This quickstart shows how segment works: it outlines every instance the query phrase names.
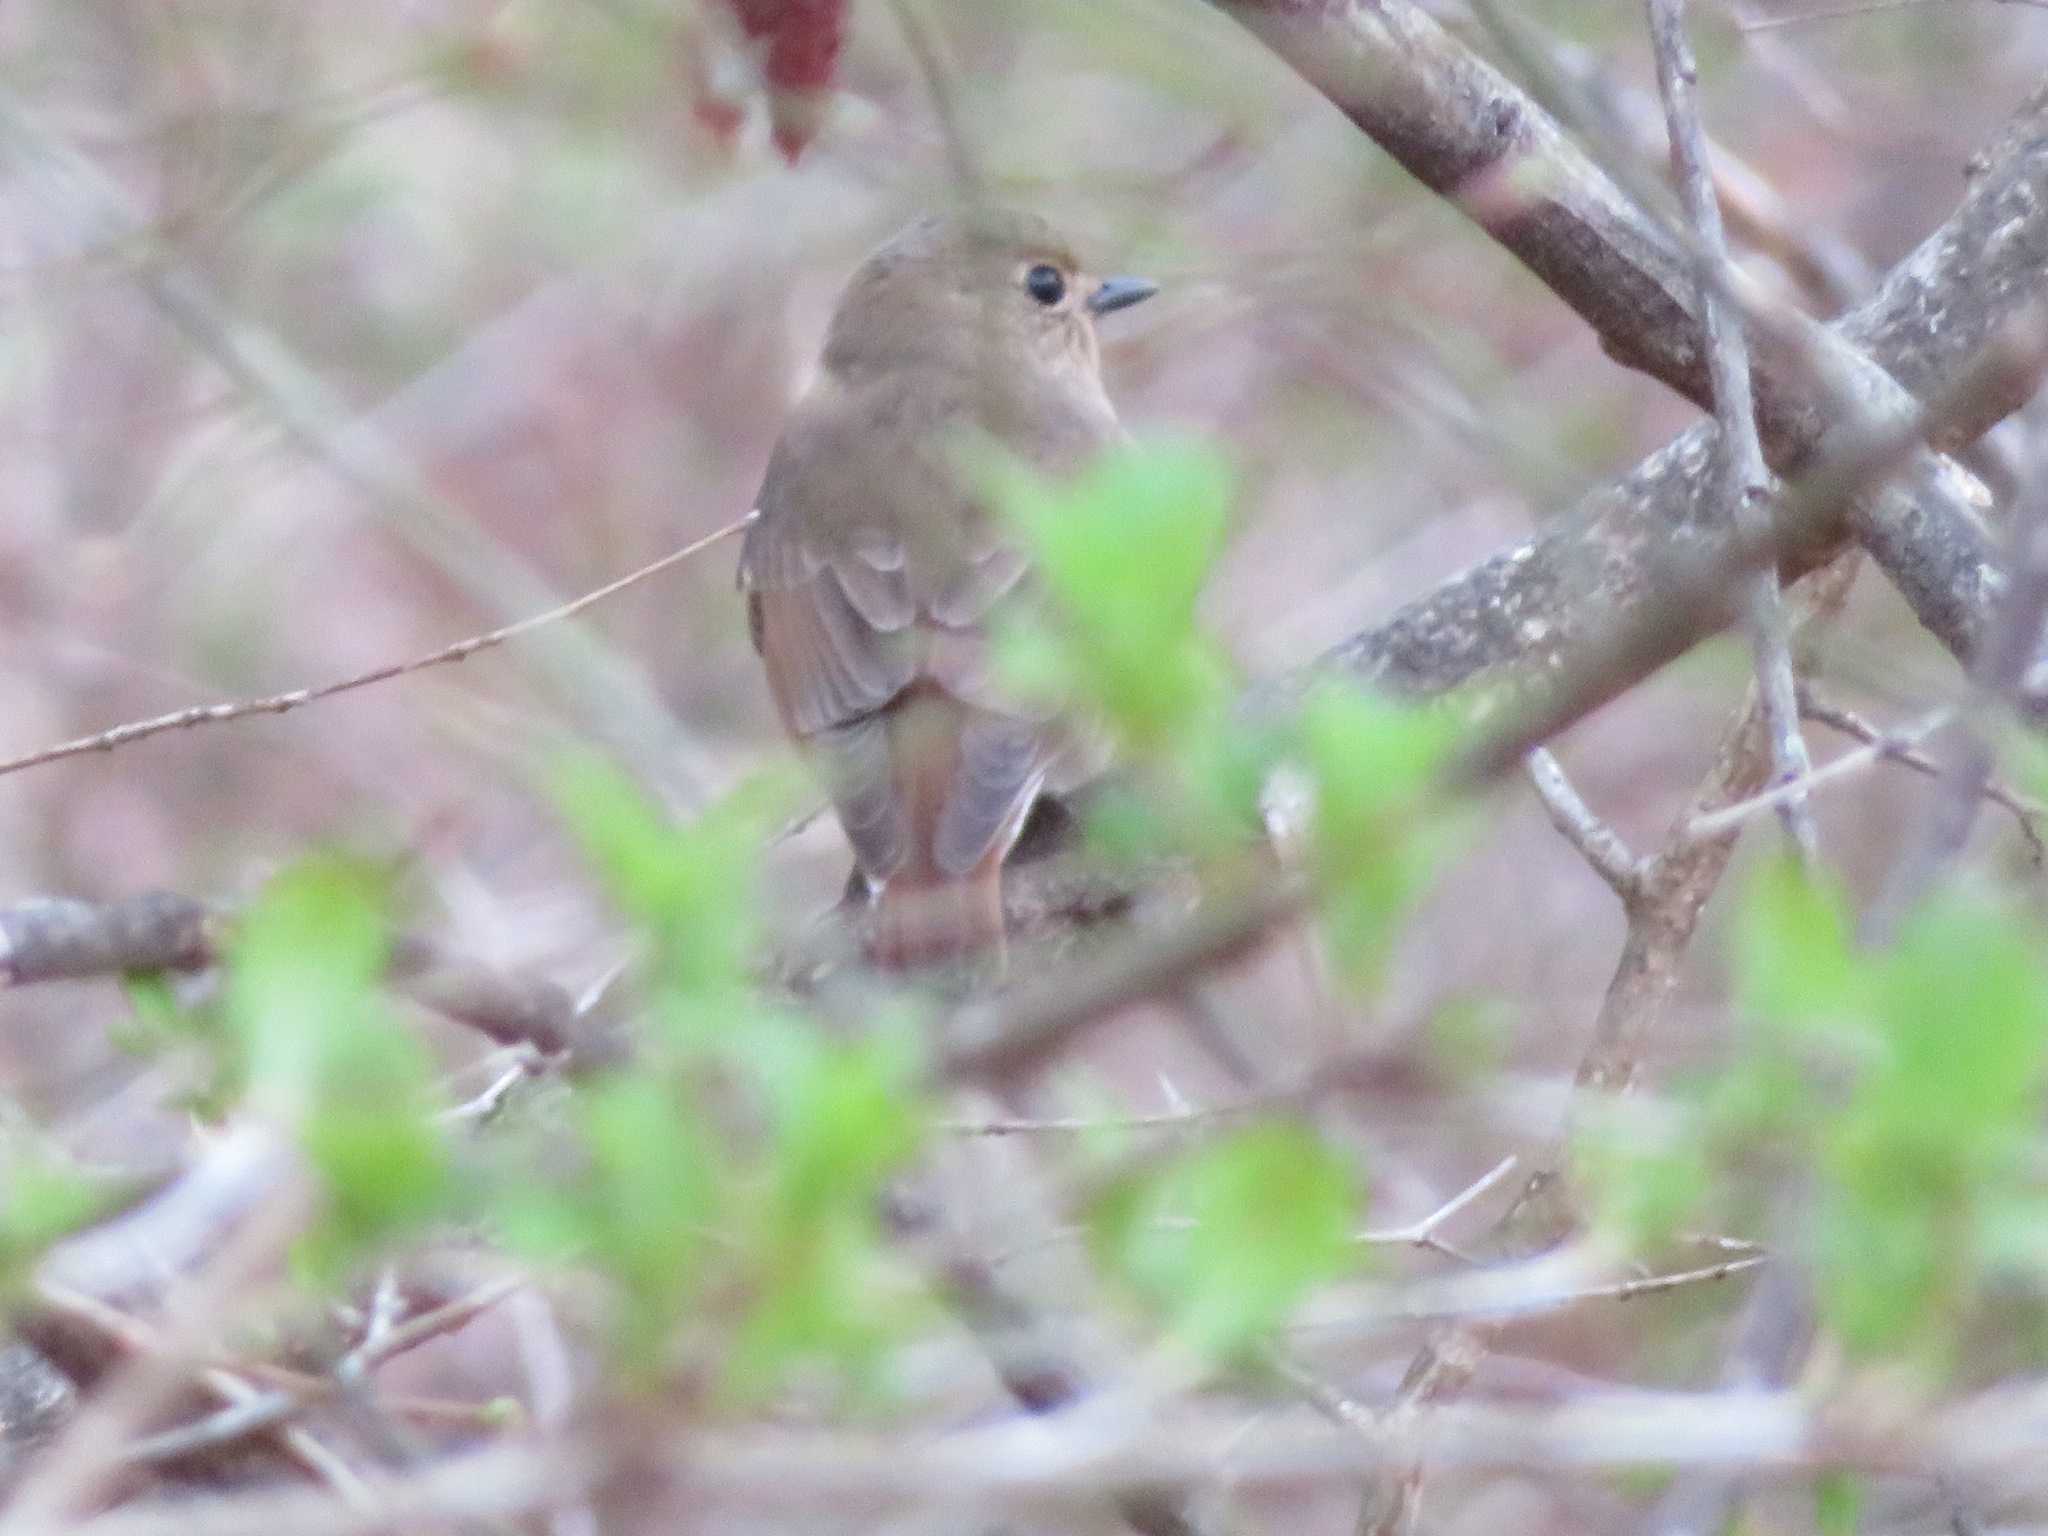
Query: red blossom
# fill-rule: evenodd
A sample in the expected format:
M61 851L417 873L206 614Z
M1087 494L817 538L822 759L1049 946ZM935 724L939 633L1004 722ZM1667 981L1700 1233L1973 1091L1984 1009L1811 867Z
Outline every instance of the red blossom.
M845 39L847 0L725 0L749 40L764 49L762 71L768 88L771 122L778 147L793 161L814 135L832 85L834 71Z

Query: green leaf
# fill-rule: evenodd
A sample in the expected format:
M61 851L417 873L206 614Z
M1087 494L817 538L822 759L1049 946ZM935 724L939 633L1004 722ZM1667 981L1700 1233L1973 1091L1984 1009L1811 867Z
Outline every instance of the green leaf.
M1823 1131L1820 1290L1826 1316L1851 1348L1870 1354L1909 1346L1939 1352L1954 1335L1988 1257L1986 1213L2011 1208L2024 1187L2024 1156L2040 1115L2044 1065L2048 1063L2048 969L2030 925L1983 902L1948 895L1917 912L1882 962L1870 991L1872 1049L1845 1102Z
M654 1076L635 1073L587 1085L576 1107L590 1166L575 1208L552 1212L559 1225L554 1237L571 1241L618 1282L624 1303L619 1334L622 1358L654 1370L664 1361L663 1341L701 1285L700 1265L705 1238L717 1217L718 1192L725 1182L713 1142L667 1085ZM530 1212L521 1234L531 1239L541 1235Z
M1741 904L1735 942L1740 999L1747 1013L1773 1024L1800 1025L1835 1019L1859 1009L1865 1001L1845 903L1839 891L1810 877L1790 858L1768 862L1752 881Z
M121 1191L89 1178L64 1162L22 1147L8 1159L4 1202L0 1202L0 1291L11 1291L29 1278L31 1271L51 1245L104 1215Z
M780 1056L782 1070L776 1074L778 1127L772 1155L779 1211L797 1225L826 1210L848 1204L864 1208L880 1188L885 1175L912 1155L922 1139L921 1105L914 1096L913 1079L918 1060L913 1040L905 1031L885 1031L858 1043L844 1044L822 1039L811 1021L793 1021L801 1042Z
M170 977L160 972L124 974L120 982L131 1009L130 1017L109 1029L110 1039L120 1050L140 1056L152 1055L170 1042L187 1036L192 1030L186 1011L179 1004Z
M300 1138L329 1192L330 1212L299 1257L314 1275L331 1278L346 1269L362 1250L395 1232L428 1220L441 1211L452 1187L446 1147L429 1116L422 1094L400 1090L381 1104L370 1098L339 1097L315 1110L303 1126ZM418 1079L407 1076L402 1089L416 1088Z
M826 1040L801 1020L785 1031L763 1033L778 1044L768 1071L776 1122L751 1250L757 1257L756 1302L740 1335L734 1371L742 1385L768 1387L786 1366L822 1358L856 1371L873 1358L894 1322L878 1213L887 1178L915 1152L924 1130L922 1105L913 1092L917 1055L912 1034L891 1029L853 1045Z
M1846 1472L1824 1472L1816 1478L1814 1486L1815 1523L1822 1536L1852 1536L1859 1529L1863 1503L1862 1486L1853 1474Z
M2048 1046L2048 975L2038 938L2014 919L1976 904L1950 899L1929 904L1906 925L1891 956L1879 994L1879 1020L1891 1052L1888 1067L1875 1077L1875 1093L1893 1101L1900 1116L1921 1120L1938 1133L1969 1129L1981 1135L2002 1127L2020 1128L2037 1109Z
M1847 1347L1858 1354L1871 1355L1892 1350L1920 1335L1959 1255L1950 1245L1952 1236L1939 1208L1920 1198L1893 1198L1867 1188L1851 1198L1823 1202L1818 1223L1818 1288L1823 1316Z
M1093 1214L1093 1232L1102 1255L1168 1316L1185 1342L1204 1353L1227 1358L1283 1320L1311 1287L1343 1270L1352 1252L1348 1234L1361 1209L1350 1171L1318 1137L1298 1124L1276 1123L1252 1128L1199 1150L1154 1179L1121 1184L1102 1198Z
M1223 539L1232 489L1229 467L1212 447L1182 444L1125 447L1105 453L1068 486L1012 474L1003 481L1009 508L1035 540L1048 587L1069 606L1084 613L1099 634L1146 639L1183 635L1191 628L1196 602Z
M795 802L793 781L787 775L762 775L740 787L688 824L676 825L615 767L592 754L565 759L555 774L555 800L621 909L644 926L657 941L662 981L679 999L709 993L710 1010L670 1009L670 1021L714 1030L732 988L743 980L748 953L757 936L759 851L774 827Z
M1220 656L1198 631L1195 604L1223 540L1232 490L1229 468L1213 449L1197 445L1122 447L1104 454L1070 482L1051 482L1011 462L994 467L986 476L996 500L1033 546L1045 589L1059 613L1059 625L1005 643L1014 685L1041 696L1076 691L1102 708L1132 748L1142 753L1160 750L1196 721L1218 714L1229 694L1228 675Z
M1650 1252L1668 1243L1706 1199L1713 1179L1706 1151L1697 1138L1697 1128L1690 1120L1652 1128L1634 1104L1589 1104L1573 1139L1573 1168L1594 1195L1597 1226L1618 1234L1628 1252Z
M1429 791L1457 735L1457 722L1447 711L1397 706L1350 687L1334 684L1319 689L1308 701L1301 722L1303 750L1315 787L1314 859L1331 946L1346 977L1360 986L1375 977L1392 941L1397 920L1441 860L1444 828L1427 816Z
M367 864L324 854L297 863L274 878L244 918L230 946L226 1003L229 1022L246 1051L251 1092L258 1104L289 1123L303 1120L320 1092L331 1055L347 1055L350 1043L382 1013L376 992L388 960L383 881Z
M298 1259L320 1278L331 1278L365 1247L438 1212L448 1191L450 1170L442 1137L433 1120L432 1064L422 1043L386 1008L379 989L388 958L384 881L372 867L335 855L304 860L275 878L243 920L230 952L227 1009L232 1028L246 1044L251 1100L295 1127L328 1195L326 1219L302 1247Z

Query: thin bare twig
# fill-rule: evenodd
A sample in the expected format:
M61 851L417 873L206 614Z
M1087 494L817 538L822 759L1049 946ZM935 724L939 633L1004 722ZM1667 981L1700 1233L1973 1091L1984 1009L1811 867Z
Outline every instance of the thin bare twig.
M1684 26L1685 0L1647 0L1651 35L1681 200L1694 233L1700 310L1718 434L1716 478L1724 516L1747 538L1769 537L1770 521L1765 505L1771 483L1757 427L1748 343L1739 309L1728 299L1734 280L1706 143L1695 100L1697 66ZM1800 730L1791 653L1775 563L1747 573L1743 601L1775 785L1796 785L1810 770L1810 759ZM1803 791L1793 791L1777 807L1788 838L1799 858L1810 863L1818 854L1818 833Z
M940 43L930 23L913 0L891 0L891 9L924 81L939 128L950 172L961 196L974 198L982 181L951 76L943 58Z
M1575 1095L1622 1093L1634 1082L1646 1038L1669 1002L1701 912L1733 853L1729 835L1692 843L1681 830L1706 805L1754 790L1769 771L1758 706L1753 698L1724 739L1717 767L1659 853L1639 863L1633 899L1625 903L1628 925L1623 947L1575 1078ZM1532 1165L1514 1203L1493 1229L1494 1246L1506 1256L1527 1256L1562 1244L1578 1219L1566 1172L1567 1134L1563 1130L1530 1160ZM1409 1382L1445 1381L1437 1398L1455 1397L1488 1348L1487 1321L1453 1312L1452 1321L1437 1329L1409 1364ZM1359 1525L1361 1536L1401 1536L1411 1529L1423 1482L1420 1458L1410 1454L1371 1479ZM1812 583L1810 625L1839 611L1858 564L1845 556Z
M276 1435L286 1448L331 1482L336 1481L332 1455L291 1421L313 1404L336 1394L362 1390L376 1367L437 1337L455 1332L525 1285L524 1276L510 1276L481 1285L466 1295L398 1322L399 1289L388 1271L379 1283L363 1341L338 1362L331 1377L307 1376L290 1384L258 1390L233 1372L213 1367L202 1374L204 1383L225 1405L189 1423L137 1439L125 1449L122 1460L133 1465L159 1465L181 1461L261 1435Z
M1661 1294L1699 1284L1712 1284L1770 1263L1770 1255L1758 1254L1730 1259L1714 1264L1676 1272L1634 1278L1604 1285L1585 1287L1570 1293L1542 1299L1541 1306L1560 1307L1595 1300L1611 1300L1625 1302L1647 1296Z
M495 1118L514 1089L534 1075L541 1065L541 1054L529 1044L510 1048L514 1059L481 1091L471 1098L438 1113L436 1119L442 1123L482 1125Z
M156 1466L186 1460L276 1429L299 1411L300 1401L294 1393L274 1388L229 1404L188 1424L133 1440L122 1455L126 1463L139 1466Z
M1438 1208L1419 1220L1400 1227L1367 1230L1354 1235L1353 1242L1364 1245L1387 1246L1412 1246L1435 1252L1463 1263L1475 1262L1470 1256L1442 1241L1438 1234L1448 1221L1498 1185L1514 1170L1520 1160L1514 1155L1510 1155Z
M964 1042L945 1053L938 1074L951 1082L1019 1083L1091 1025L1119 1007L1183 983L1185 979L1234 956L1304 908L1310 893L1304 880L1279 878L1206 901L1191 916L1155 933L1142 935L1070 973L1019 990L997 1002L971 1005L955 1021Z
M514 1274L483 1283L462 1296L377 1331L342 1360L336 1367L337 1378L364 1377L381 1364L437 1338L459 1330L530 1283L527 1276Z
M1680 1270L1637 1274L1618 1279L1584 1280L1583 1262L1577 1250L1567 1250L1508 1265L1481 1269L1380 1292L1369 1292L1357 1310L1331 1308L1287 1328L1290 1335L1330 1339L1377 1334L1392 1324L1428 1321L1461 1324L1488 1324L1549 1314L1596 1302L1625 1302L1729 1279L1772 1263L1775 1255L1764 1253L1730 1256ZM1475 1348L1484 1341L1476 1336L1466 1342Z
M1170 1132L1202 1127L1215 1122L1300 1107L1338 1089L1375 1065L1378 1059L1358 1052L1325 1060L1314 1069L1271 1084L1227 1102L1205 1105L1186 1105L1150 1114L1111 1116L1009 1117L944 1120L937 1128L951 1135L977 1137L1086 1135L1110 1132Z
M1536 748L1525 761L1525 770L1555 828L1626 904L1640 893L1643 871L1642 862L1613 828L1596 816L1571 783L1548 748Z
M1810 1280L1797 1263L1784 1258L1766 1268L1749 1294L1719 1376L1725 1390L1744 1391L1783 1387L1793 1379L1810 1346L1815 1322ZM1702 1469L1676 1477L1659 1499L1647 1528L1660 1536L1718 1536L1727 1531L1748 1480L1728 1469Z
M1875 274L1855 245L1819 225L1778 191L1759 169L1709 134L1707 148L1717 198L1727 225L1736 242L1772 258L1821 313L1838 313L1872 289ZM1646 163L1660 161L1667 156L1668 140L1662 108L1654 93L1644 93L1607 53L1553 36L1529 36L1530 43L1546 45L1561 81L1572 86L1609 131L1602 136ZM1798 60L1761 60L1774 74L1798 74ZM1803 96L1811 96L1811 78L1801 76L1787 83Z
M1806 683L1801 683L1801 707L1804 717L1862 742L1881 747L1884 757L1925 776L1938 777L1943 770L1937 759L1901 738L1898 730L1879 726L1859 713L1831 701ZM2048 862L2048 843L2044 843L2040 824L2048 815L2048 807L2030 797L2019 794L2001 780L1989 779L1983 789L1984 797L2010 813L2028 845L2032 861L2037 865Z
M1830 5L1774 16L1744 18L1737 22L1737 30L1745 34L1760 33L1823 21L1847 19L1935 4L1940 0L1855 0L1855 3ZM2031 8L2041 8L2045 0L1987 0L1995 4L2014 4Z
M1914 748L1953 719L1955 711L1945 707L1923 716L1920 720L1865 738L1865 743L1812 770L1796 783L1783 784L1692 818L1679 834L1688 843L1704 842L1726 835L1757 815L1777 808L1790 793L1806 793L1861 772L1878 762Z
M256 698L194 706L124 724L0 761L0 776L75 757L104 752L165 733L264 715L281 715L320 701L440 666L457 663L547 625L566 620L688 560L746 528L755 515L751 513L572 600L498 628L470 636L409 660L388 663L339 679Z
M1386 1462L1369 1481L1356 1524L1357 1536L1398 1536L1412 1530L1419 1514L1425 1467L1419 1447L1421 1423L1427 1411L1460 1395L1474 1376L1485 1352L1484 1344L1473 1334L1454 1331L1414 1358L1387 1410L1375 1424L1387 1447Z
M1222 1120L1261 1113L1273 1107L1275 1101L1263 1095L1237 1102L1128 1116L1013 1117L982 1119L952 1119L939 1121L936 1128L945 1133L963 1137L1072 1136L1110 1133L1183 1130Z

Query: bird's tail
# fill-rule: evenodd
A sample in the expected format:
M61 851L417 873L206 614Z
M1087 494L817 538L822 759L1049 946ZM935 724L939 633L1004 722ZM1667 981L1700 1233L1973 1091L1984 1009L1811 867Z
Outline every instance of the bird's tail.
M890 879L880 893L870 944L870 958L879 968L905 972L972 964L1000 973L1005 959L1005 933L999 861L991 860L964 879L922 878L906 869Z

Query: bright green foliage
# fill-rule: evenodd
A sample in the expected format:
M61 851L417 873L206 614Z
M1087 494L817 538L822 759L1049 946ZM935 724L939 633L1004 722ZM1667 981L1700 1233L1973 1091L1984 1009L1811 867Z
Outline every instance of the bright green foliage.
M336 857L315 857L279 874L246 915L230 951L225 1015L243 1050L249 1099L296 1129L328 1192L328 1221L310 1237L301 1257L318 1272L331 1273L368 1245L436 1212L447 1193L448 1166L442 1140L431 1118L430 1064L420 1042L384 1006L379 989L389 950L382 882L367 866Z
M1866 1001L1867 957L1856 957L1841 890L1811 879L1791 860L1773 860L1758 874L1742 902L1735 938L1739 1001L1747 1014L1765 1024L1805 1030L1860 1014Z
M223 1011L216 1003L182 1004L169 977L154 972L125 976L120 981L130 1006L130 1015L110 1030L111 1041L121 1050L152 1059L179 1053L192 1075L189 1081L170 1096L177 1106L207 1121L220 1120L235 1103L243 1090L245 1062L240 1042L231 1036L224 1023Z
M917 1147L923 1121L908 1033L877 1024L862 1042L834 1041L813 1021L780 1013L746 984L749 952L757 937L755 891L760 846L792 801L783 782L757 781L686 826L674 826L623 777L596 760L575 760L558 776L558 800L618 905L654 942L653 1001L668 1033L644 1046L630 1076L581 1089L575 1115L582 1166L548 1173L508 1192L507 1231L531 1250L593 1262L617 1284L622 1359L655 1373L683 1354L739 1391L771 1390L789 1367L821 1361L857 1371L902 1319L887 1303L877 1211L887 1178Z
M1692 1215L1711 1188L1801 1190L1811 1254L1826 1321L1858 1353L1908 1352L1936 1359L1953 1340L1990 1264L2028 1261L2028 1232L2040 1230L2048 1211L2026 1174L2026 1150L2038 1128L2048 1057L2048 968L2038 934L2025 918L1981 900L1951 894L1921 909L1888 952L1856 948L1841 896L1773 865L1748 890L1738 922L1736 987L1750 1027L1736 1063L1700 1088L1669 1138L1648 1149L1623 1134L1589 1139L1587 1165L1611 1212L1654 1215L1661 1232ZM1712 1213L1709 1222L1755 1220L1753 1211Z
M1651 1252L1669 1242L1696 1212L1711 1186L1708 1157L1696 1124L1687 1123L1648 1129L1629 1103L1592 1105L1577 1128L1574 1145L1575 1170L1595 1196L1597 1222L1604 1228L1620 1235L1628 1252Z
M626 1074L588 1087L580 1096L576 1114L589 1162L585 1183L567 1192L568 1207L554 1207L558 1240L566 1238L616 1279L624 1302L619 1331L621 1358L652 1370L663 1364L663 1337L705 1282L700 1260L715 1224L724 1170L713 1133L668 1084L652 1076Z
M1879 1025L1889 1048L1882 1067L1869 1077L1865 1099L1872 1111L1897 1123L1903 1135L1912 1124L1926 1128L1924 1154L1936 1161L1954 1161L1959 1172L1988 1171L2014 1149L2003 1138L2027 1131L2039 1106L2044 1051L2048 1051L2048 972L2038 937L2009 915L1953 897L1930 905L1907 926L1887 963L1879 993ZM1960 1140L1946 1123L1959 1120L1967 1135Z
M110 1039L120 1049L139 1056L150 1056L171 1042L187 1037L193 1032L192 1015L180 1007L169 977L153 972L123 976L120 982L131 1009L130 1017L110 1028Z
M757 1012L736 1018L734 1049L586 1083L571 1104L580 1164L565 1170L559 1146L547 1152L553 1163L505 1186L496 1207L507 1238L542 1260L589 1262L613 1279L619 1304L616 1338L622 1363L653 1378L675 1362L677 1349L723 1362L729 1384L743 1392L771 1390L786 1367L820 1360L858 1369L904 1318L889 1302L877 1210L887 1179L916 1149L923 1107L910 1086L911 1055L893 1033L855 1044L831 1041L806 1022Z
M11 1148L5 1171L5 1195L0 1201L0 1294L13 1293L51 1244L103 1216L115 1193L103 1184L84 1177L71 1168L25 1147Z
M776 1104L771 1142L763 1154L762 1197L750 1203L746 1245L758 1268L760 1300L741 1335L736 1365L742 1385L768 1385L781 1368L822 1356L858 1366L889 1336L891 1325L901 1321L883 1271L879 1210L887 1177L914 1153L922 1136L921 1111L912 1089L913 1058L907 1036L887 1034L854 1046L824 1041L811 1024L796 1022L786 1029L770 1075Z
M993 477L1000 500L1035 548L1043 581L1059 612L1059 626L1015 640L1011 653L1020 685L1059 694L1071 687L1103 711L1128 744L1142 755L1166 749L1198 723L1215 719L1228 699L1229 683L1220 655L1196 628L1196 603L1226 529L1232 477L1219 454L1191 446L1125 448L1105 454L1070 485L1055 485L1010 467Z
M1169 848L1194 857L1238 852L1255 828L1259 790L1285 742L1281 729L1249 726L1232 711L1233 682L1223 654L1197 623L1198 598L1226 532L1232 485L1227 465L1212 449L1188 444L1113 449L1070 483L1049 482L1006 460L986 475L993 495L1034 548L1047 608L1014 614L999 650L1007 683L1016 693L1103 724L1120 744L1133 792L1094 808L1090 829L1097 852L1116 859Z
M1358 985L1373 980L1386 954L1399 916L1442 860L1445 826L1429 815L1429 790L1456 736L1456 719L1444 711L1398 706L1339 683L1319 689L1306 705L1301 722L1303 754L1314 781L1315 810L1314 862L1332 949L1344 974Z
M770 774L754 779L688 824L678 824L645 797L631 781L603 759L589 755L569 758L556 773L555 798L617 905L654 940L664 1020L694 1038L724 1030L757 935L759 852L776 823L794 803L794 780Z
M1845 1472L1825 1472L1814 1483L1815 1524L1822 1536L1852 1536L1860 1529L1864 1490L1854 1476Z
M1872 1349L1894 1346L1953 1314L1980 1270L1978 1223L2019 1180L2025 1142L2038 1123L2048 1030L2048 974L2037 937L2007 915L1951 897L1919 912L1880 969L1871 1024L1878 1049L1824 1139L1822 1164L1835 1204L1823 1218L1823 1299L1850 1343Z
M315 857L277 875L244 917L230 950L227 1004L230 1022L246 1049L251 1092L261 1106L293 1121L305 1113L319 1090L327 1057L352 1035L376 1006L376 990L389 956L381 884L367 867L336 857Z
M1294 1123L1263 1124L1196 1150L1158 1174L1119 1183L1098 1203L1092 1232L1103 1263L1123 1275L1191 1348L1213 1356L1233 1356L1282 1321L1310 1287L1339 1273L1350 1255L1349 1232L1363 1210L1350 1168L1311 1131Z

